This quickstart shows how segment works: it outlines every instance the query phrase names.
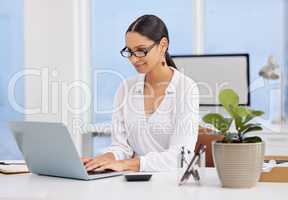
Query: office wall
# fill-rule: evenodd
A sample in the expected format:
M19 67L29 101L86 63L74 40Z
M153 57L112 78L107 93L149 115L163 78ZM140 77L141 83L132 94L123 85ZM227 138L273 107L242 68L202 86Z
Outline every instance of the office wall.
M20 70L22 70L23 64L23 45L24 41L23 34L23 0L1 0L0 3L0 69L0 160L11 159L21 159L22 157L20 152L15 142L8 125L9 121L16 120L22 120L24 116L20 113L13 109L9 102L9 98L8 91L10 78L16 73ZM24 98L23 85L23 80L19 81L14 91L14 95L18 102L23 105Z
M284 96L283 102L284 100L284 111L286 116L288 116L288 78L287 78L285 82L284 80L284 94L283 98ZM286 57L285 64L284 77L288 77L288 39L287 39L285 43L285 55L287 55ZM285 15L285 19L288 19L288 1L285 1L285 11L286 9ZM286 26L285 33L286 37L288 34L288 25L287 25ZM286 23L287 24L287 21Z
M66 124L72 133L73 138L77 146L79 151L81 151L81 131L78 125L82 123L90 123L90 109L84 105L89 103L89 87L90 77L89 73L90 61L90 50L89 41L90 37L89 24L89 0L25 0L24 18L25 36L25 112L26 120L39 121L51 121L62 122Z
M270 55L274 56L281 68L287 67L287 59L288 55L285 51L285 44L288 40L287 34L284 33L288 25L286 16L288 11L286 4L287 0L255 0L251 1L247 0L238 1L220 0L216 1L212 0L206 0L205 5L205 53L237 53L241 52L250 54L250 72L251 88L252 92L251 97L251 103L253 108L265 111L265 119L274 120L280 112L280 86L279 81L274 81L266 82L259 76L258 72L267 62L267 60ZM283 78L288 78L284 74Z

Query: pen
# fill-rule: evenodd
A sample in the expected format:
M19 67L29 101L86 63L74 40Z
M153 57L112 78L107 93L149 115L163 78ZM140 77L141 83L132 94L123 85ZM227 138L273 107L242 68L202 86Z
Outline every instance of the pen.
M191 174L191 169L195 161L199 155L197 152L195 155L194 153L194 155L188 166L181 179L180 180L179 185L182 185L186 179L187 180L188 180Z
M184 173L181 179L180 180L179 185L181 185L186 181L188 180L191 175L193 176L194 180L198 182L199 184L200 177L197 169L195 169L193 165L200 159L200 155L204 152L205 152L206 149L204 145L201 145L199 152L195 153L187 168Z
M181 160L180 167L183 168L184 164L184 146L182 146L181 153Z
M187 165L189 164L191 151L189 150L187 150L187 157L184 157L184 160ZM187 159L188 157L188 161Z
M25 163L9 163L1 161L0 164L1 165L25 165Z

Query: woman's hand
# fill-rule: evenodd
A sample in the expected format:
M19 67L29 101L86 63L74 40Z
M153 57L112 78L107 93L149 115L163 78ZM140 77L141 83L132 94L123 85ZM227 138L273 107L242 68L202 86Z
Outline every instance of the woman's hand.
M109 169L110 170L121 172L122 171L139 171L140 165L140 159L138 158L132 158L134 159L124 160L116 160L106 164L101 167L96 169L95 171L100 171Z
M122 160L117 161L111 162L107 164L102 166L102 167L96 169L95 171L100 171L107 170L107 169L119 172L128 170L128 166L125 164L127 163Z
M84 164L85 167L87 171L92 171L96 169L98 169L97 170L103 166L107 165L115 161L115 158L113 154L109 152L95 157L82 157L81 159Z

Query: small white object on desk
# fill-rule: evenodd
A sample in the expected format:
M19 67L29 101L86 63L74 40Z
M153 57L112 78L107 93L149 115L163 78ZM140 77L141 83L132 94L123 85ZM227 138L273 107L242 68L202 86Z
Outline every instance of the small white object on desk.
M288 162L284 162L279 164L277 164L275 160L271 160L267 163L264 163L263 165L262 172L269 172L275 167L288 167Z
M25 165L25 161L21 160L4 160L0 161L0 173L5 174L14 174L25 173L29 173L29 171L26 164Z

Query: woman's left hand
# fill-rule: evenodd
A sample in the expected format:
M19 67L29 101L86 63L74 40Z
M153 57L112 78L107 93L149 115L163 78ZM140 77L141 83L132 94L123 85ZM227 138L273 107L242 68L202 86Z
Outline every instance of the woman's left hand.
M128 166L127 166L125 161L121 160L117 161L110 162L109 164L108 164L96 169L95 171L101 171L109 169L115 171L119 172L128 170Z
M100 167L95 170L96 171L100 171L109 169L115 171L119 172L124 171L139 171L140 163L140 159L138 158L132 158L134 159L124 160L116 160Z

